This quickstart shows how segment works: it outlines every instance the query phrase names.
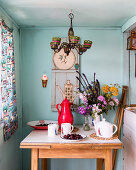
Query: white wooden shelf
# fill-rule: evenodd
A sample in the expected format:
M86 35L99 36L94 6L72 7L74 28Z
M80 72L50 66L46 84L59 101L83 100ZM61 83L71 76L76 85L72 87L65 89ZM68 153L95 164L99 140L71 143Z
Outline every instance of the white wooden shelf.
M124 148L123 155L124 159L123 164L124 170L136 170L136 148L135 150L136 146L136 107L127 107L129 108L125 109L124 116L123 134L123 140Z

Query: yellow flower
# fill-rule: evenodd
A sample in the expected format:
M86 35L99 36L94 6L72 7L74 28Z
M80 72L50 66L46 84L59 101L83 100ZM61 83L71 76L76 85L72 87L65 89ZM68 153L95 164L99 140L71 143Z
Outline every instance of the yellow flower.
M110 92L111 92L113 96L117 96L119 93L117 92L119 92L118 88L117 88L113 86L111 87L110 88Z
M110 91L110 87L107 85L105 86L103 86L102 89L104 93L108 93Z

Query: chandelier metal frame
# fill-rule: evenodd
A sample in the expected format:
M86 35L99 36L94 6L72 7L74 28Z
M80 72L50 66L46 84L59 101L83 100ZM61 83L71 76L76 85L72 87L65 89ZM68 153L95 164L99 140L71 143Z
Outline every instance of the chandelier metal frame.
M73 23L74 15L72 12L69 14L70 22L71 22L70 27L68 33L68 42L62 42L61 44L61 38L57 37L53 37L52 40L51 44L50 42L51 49L53 49L55 53L57 53L62 49L64 49L64 51L68 56L71 50L72 49L76 49L76 51L77 51L79 55L83 55L82 54L87 51L87 49L91 48L92 44L92 41L89 40L85 40L83 45L82 45L78 42L80 41L80 37L76 36L74 36Z

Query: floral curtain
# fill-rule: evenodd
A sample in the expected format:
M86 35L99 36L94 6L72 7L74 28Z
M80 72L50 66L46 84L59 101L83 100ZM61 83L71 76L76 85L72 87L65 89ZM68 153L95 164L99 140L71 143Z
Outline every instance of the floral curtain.
M0 62L0 69L1 87L0 102L2 109L2 116L4 123L4 139L5 141L10 138L10 136L14 133L18 126L18 120L16 102L16 95L15 76L15 66L14 51L13 36L13 32L2 20L1 27L1 50L2 50Z

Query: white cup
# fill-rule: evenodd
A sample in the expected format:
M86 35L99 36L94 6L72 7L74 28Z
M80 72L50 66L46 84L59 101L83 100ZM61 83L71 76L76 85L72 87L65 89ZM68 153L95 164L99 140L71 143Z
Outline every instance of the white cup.
M70 134L73 130L74 129L73 125L72 125L69 123L62 123L61 126L61 133L62 137L64 135Z
M48 127L48 135L49 137L53 137L57 135L58 135L58 124L49 124Z

